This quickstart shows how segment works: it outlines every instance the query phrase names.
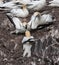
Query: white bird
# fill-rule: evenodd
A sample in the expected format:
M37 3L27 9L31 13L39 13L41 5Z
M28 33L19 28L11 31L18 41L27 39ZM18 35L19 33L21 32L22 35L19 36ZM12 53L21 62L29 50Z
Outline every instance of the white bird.
M34 41L34 37L32 36L31 35L29 31L27 30L26 29L25 36L22 41L23 45L23 51L24 49L23 57L25 57L27 53L27 57L30 57L31 55L31 51L32 43L29 41Z
M59 7L59 0L53 0L48 3L51 3L47 6L51 6L56 7L54 6L58 7Z
M35 29L40 25L42 25L53 22L53 21L57 21L54 19L53 19L51 14L45 14L41 15L41 13L37 12L35 12L32 16L30 21L29 21L27 25L27 29L32 30L30 29Z
M10 9L15 8L22 5L20 2L19 5L17 1L11 1L9 2L4 2L6 3L1 2L3 3L0 7L0 8L4 8L2 7L7 8L12 8Z
M12 33L17 33L15 34L20 33L24 33L26 30L26 22L23 22L22 24L22 22L19 18L15 17L10 18L10 17L7 13L7 16L10 21L14 26L16 30L11 32Z
M7 3L3 3L0 7L1 8L13 8L15 6L14 2L5 2Z
M37 1L33 1L27 4L28 5L30 5L26 7L29 9L36 10L40 10L46 6L46 0L41 0Z
M19 33L23 33L27 30L32 31L30 30L34 30L38 28L43 25L51 23L57 20L52 18L54 17L50 14L45 14L41 15L41 13L37 12L35 12L32 16L29 22L27 23L24 21L22 24L21 20L16 17L14 17L13 16L12 21L16 29L16 31L14 32ZM9 14L6 15L11 16ZM9 17L8 17L9 19L11 18ZM11 13L11 15L12 15L12 14Z
M21 17L27 17L29 14L29 12L27 8L25 8L27 7L23 5L21 10L21 8L15 8L10 11L10 13L14 15L14 16Z
M16 1L23 4L27 4L31 2L31 0L18 0Z
M26 42L34 41L34 37L32 35L31 37L30 31L26 30L25 32L25 36L22 41L23 44L26 44Z

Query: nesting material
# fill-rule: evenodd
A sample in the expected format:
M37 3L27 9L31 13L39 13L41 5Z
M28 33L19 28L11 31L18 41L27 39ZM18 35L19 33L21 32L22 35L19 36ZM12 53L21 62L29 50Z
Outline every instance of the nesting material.
M33 35L32 37L29 31L26 31L25 34L25 36L22 41L23 45L23 51L24 49L23 57L25 57L27 53L27 57L30 57L31 55L31 49L32 45L31 45L34 40L34 39Z

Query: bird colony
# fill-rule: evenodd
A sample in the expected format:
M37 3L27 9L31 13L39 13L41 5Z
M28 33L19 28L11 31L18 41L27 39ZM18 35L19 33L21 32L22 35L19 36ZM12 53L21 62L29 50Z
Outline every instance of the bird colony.
M56 18L53 17L55 16L51 15L53 14L47 11L40 12L41 10L47 6L48 7L59 7L59 0L55 0L49 1L49 2L48 6L46 0L34 0L36 1L32 0L15 0L7 2L5 2L2 0L0 0L0 10L4 10L8 12L5 13L7 17L13 25L14 25L15 29L14 31L10 31L11 34L16 33L16 34L21 33L25 33L25 36L24 36L22 41L24 53L23 51L23 57L25 57L27 53L27 57L30 57L31 55L31 50L33 42L35 42L36 38L35 40L34 36L31 35L31 31L35 30L35 32L38 28L38 30L43 27L43 26L48 24L53 23L56 21ZM30 16L29 20L27 20L27 16L28 18Z

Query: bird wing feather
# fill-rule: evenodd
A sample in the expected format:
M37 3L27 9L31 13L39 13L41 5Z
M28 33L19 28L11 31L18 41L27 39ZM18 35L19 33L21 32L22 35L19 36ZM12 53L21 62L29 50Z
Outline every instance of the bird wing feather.
M13 17L13 21L17 29L20 29L22 25L22 22L20 21L21 20L16 17Z

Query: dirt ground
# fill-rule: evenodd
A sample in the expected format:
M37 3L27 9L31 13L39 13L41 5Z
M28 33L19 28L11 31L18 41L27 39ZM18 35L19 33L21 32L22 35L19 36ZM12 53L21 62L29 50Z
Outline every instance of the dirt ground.
M59 57L59 43L58 45L59 41L59 8L54 7L56 8L46 7L41 11L39 12L42 12L44 10L50 11L52 14L52 11L54 11L53 14L56 19L57 19L56 22L55 22L51 25L42 29L31 32L31 35L33 35L35 39L40 39L36 41L39 42L35 44L34 52L32 52L32 56L29 58L21 56L23 55L22 43L21 42L24 36L24 34L14 35L16 34L10 34L11 31L14 30L14 26L12 25L8 19L4 13L3 15L3 11L0 11L0 65L50 65L54 64L55 65L59 65L59 59L58 61ZM52 43L57 43L55 44L54 45L49 47L48 51L47 51L44 53L45 50L44 49L47 48L50 44L54 44ZM54 39L56 40L52 42L53 39ZM47 4L48 2L48 0L47 0ZM51 35L50 33L51 31ZM47 42L48 40L48 44ZM43 45L42 43L43 41ZM42 45L42 49L41 47ZM51 63L50 61L51 59ZM39 43L41 44L38 44ZM43 52L42 50L43 49ZM39 60L41 61L38 61Z

